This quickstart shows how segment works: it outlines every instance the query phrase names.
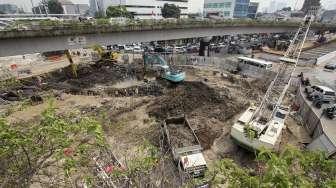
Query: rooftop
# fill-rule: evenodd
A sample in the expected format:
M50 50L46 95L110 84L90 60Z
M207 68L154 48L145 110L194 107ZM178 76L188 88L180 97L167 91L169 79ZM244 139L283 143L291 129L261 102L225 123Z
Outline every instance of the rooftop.
M245 57L238 57L238 58L243 60L255 62L261 64L268 65L272 65L272 63L261 59L257 59Z

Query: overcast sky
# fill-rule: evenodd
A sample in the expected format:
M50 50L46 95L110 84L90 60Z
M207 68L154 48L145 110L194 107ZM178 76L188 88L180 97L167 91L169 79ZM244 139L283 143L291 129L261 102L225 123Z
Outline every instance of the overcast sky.
M260 7L259 11L260 11L264 8L266 8L270 7L270 5L271 1L274 1L278 3L281 2L285 3L293 7L294 7L296 3L297 5L296 9L301 7L304 0L251 0L252 1L256 2L260 2ZM11 3L16 4L20 7L24 8L25 12L31 10L31 5L30 0L0 0L0 4L3 3ZM198 12L202 10L204 0L189 0L192 12ZM335 9L336 7L336 0L321 0L324 7L324 8L329 9ZM88 4L89 0L71 0L72 2L77 3L84 3ZM33 1L36 5L41 0L33 0Z

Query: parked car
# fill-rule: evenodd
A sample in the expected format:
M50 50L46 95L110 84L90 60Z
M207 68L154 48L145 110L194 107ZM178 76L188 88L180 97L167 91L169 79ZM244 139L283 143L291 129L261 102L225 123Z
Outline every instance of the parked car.
M316 107L320 108L321 107L323 103L332 103L336 100L336 96L335 91L329 88L330 87L322 86L315 86L314 89L314 91L309 94L308 97L309 100L313 101L313 103Z
M154 52L159 53L164 53L165 52L165 48L164 48L161 46L157 46L154 48Z
M199 47L197 46L188 46L187 49L187 53L198 53L199 49Z
M144 48L143 50L140 46L134 46L133 48L133 52L136 53L143 53L144 52Z
M132 46L134 45L125 45L125 50L124 48L125 52L132 52L134 47Z
M328 64L323 67L326 69L331 70L335 70L336 68L336 63L332 64Z
M305 88L305 92L309 98L309 95L315 91L317 87L316 85L311 85L313 86L308 86Z
M181 46L177 46L175 47L174 48L174 53L185 53L186 51L185 47Z
M324 109L324 113L328 118L333 119L336 117L336 104L332 104L334 105L331 105Z

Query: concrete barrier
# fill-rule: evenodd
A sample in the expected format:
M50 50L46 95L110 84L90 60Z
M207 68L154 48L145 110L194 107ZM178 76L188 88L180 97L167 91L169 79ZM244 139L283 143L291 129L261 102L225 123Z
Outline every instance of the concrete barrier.
M318 150L326 152L328 157L335 157L336 153L335 132L336 129L335 125L335 121L329 120L324 117L322 110L318 109L313 106L312 102L308 101L305 96L303 87L299 86L296 97L296 104L300 106L298 113L302 118L303 122L306 129L313 139L313 140L307 147L307 149L312 150ZM335 129L331 131L331 129Z
M317 57L317 61L316 64L327 63L335 58L336 58L336 51L332 52L331 52L325 55L318 58Z

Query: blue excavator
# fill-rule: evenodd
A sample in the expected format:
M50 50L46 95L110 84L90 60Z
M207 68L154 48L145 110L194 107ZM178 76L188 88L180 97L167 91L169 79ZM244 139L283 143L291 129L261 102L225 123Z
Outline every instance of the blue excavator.
M159 74L160 77L173 83L179 83L183 81L184 81L186 75L185 72L184 72L180 70L176 70L170 67L163 57L158 54L152 53L145 53L143 59L144 57L144 62L145 70L150 70L155 72Z

